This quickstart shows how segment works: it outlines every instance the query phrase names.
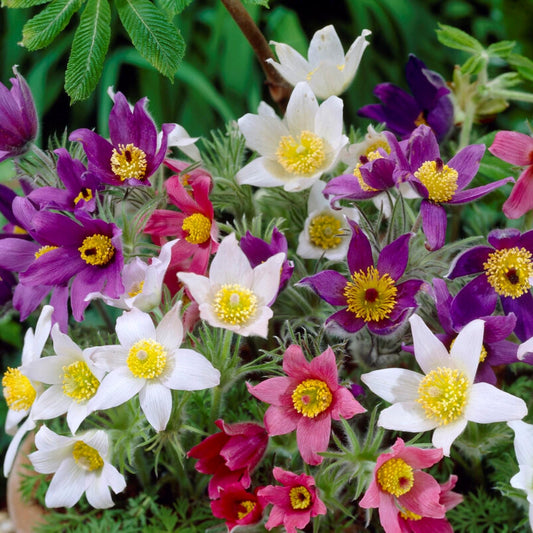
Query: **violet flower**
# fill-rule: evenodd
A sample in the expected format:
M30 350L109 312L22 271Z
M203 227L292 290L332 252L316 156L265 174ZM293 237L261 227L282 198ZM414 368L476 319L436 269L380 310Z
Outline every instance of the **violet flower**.
M68 140L81 142L88 158L88 169L93 172L105 182L114 185L127 185L131 186L150 185L148 179L162 163L167 150L167 139L170 132L175 128L175 124L163 124L161 139L159 139L155 123L145 109L147 98L141 98L132 110L123 93L117 92L114 98L114 105L110 113L109 122L110 142L93 131L85 128L78 129L71 133Z
M453 104L445 80L437 73L428 69L424 63L411 53L406 66L406 79L412 95L392 83L383 83L375 86L374 93L382 102L381 104L372 104L362 107L357 114L386 124L387 129L405 139L419 124L426 124L433 130L439 141L443 140L449 132L453 125Z
M0 239L12 237L18 238L31 239L26 230L19 225L19 222L13 212L13 202L18 196L13 189L2 184L0 184L0 213L7 219L7 223L1 228Z
M13 71L16 77L10 79L12 86L10 90L0 82L0 162L10 157L20 156L28 150L30 143L36 138L38 127L37 114L31 91L26 81L18 72L15 65Z
M344 307L326 319L326 325L333 321L346 332L355 333L367 325L370 331L379 335L386 335L392 333L405 321L412 310L418 307L415 297L423 284L422 280L414 279L398 282L403 275L407 266L409 241L412 235L408 233L401 236L383 248L379 254L376 267L374 263L370 242L358 225L352 221L348 221L353 233L347 255L347 261L350 274L349 281L337 271L327 270L301 280L298 284L310 287L323 299L332 305Z
M16 280L12 273L6 269L0 267L0 306L3 305L12 300L14 288L16 284Z
M530 290L533 283L533 230L521 234L518 229L509 228L503 230L497 229L490 232L487 238L489 246L476 246L465 251L455 258L447 277L451 279L467 275L478 274L459 291L452 302L451 310L463 323L471 313L470 309L477 308L478 315L491 315L495 309L499 298L505 314L515 313L517 320L514 332L522 342L533 336L533 297Z
M448 204L455 205L473 201L514 179L510 177L464 191L476 174L485 151L485 145L481 144L469 145L462 149L446 164L441 160L438 142L432 130L427 126L421 125L412 134L408 142L400 144L392 134L385 132L391 148L391 153L397 160L396 179L400 181L407 179L423 199L420 206L423 230L427 240L426 247L431 250L436 250L442 247L445 241L447 222L446 212L443 206Z

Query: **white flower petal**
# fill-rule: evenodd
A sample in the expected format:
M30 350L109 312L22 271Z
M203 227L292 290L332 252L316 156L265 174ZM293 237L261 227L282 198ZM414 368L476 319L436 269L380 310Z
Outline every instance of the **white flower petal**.
M27 432L35 428L35 423L32 418L27 418L24 422L18 429L11 441L5 454L3 466L3 475L7 478L12 468L14 460L17 454L19 446Z
M175 390L201 390L214 387L220 384L220 372L202 355L190 349L178 349L174 355L174 366L170 375L162 377L162 382L165 386Z
M46 390L37 398L32 407L32 417L36 420L46 420L54 418L67 412L69 405L73 400L66 396L65 395L62 390L62 385L53 385Z
M53 344L55 353L59 356L64 356L68 358L73 360L81 358L82 351L76 343L67 335L61 332L59 328L58 324L54 324L51 335L53 340Z
M35 328L35 335L30 327L27 331L24 343L21 360L22 365L28 364L31 361L39 358L50 333L52 325L52 316L54 309L51 305L45 305L43 307Z
M508 421L508 426L512 428L515 434L514 445L515 452L518 464L521 465L529 465L533 468L533 425L525 423L521 420Z
M64 372L62 367L67 366L76 360L80 360L83 359L81 349L76 359L63 356L50 356L35 360L25 367L21 368L22 373L34 381L39 381L48 384L57 384L62 382Z
M372 32L367 29L363 29L360 36L357 37L350 47L345 57L345 68L342 70L345 78L345 88L350 84L357 71L364 52L367 46L370 44L366 39Z
M505 392L488 383L480 382L472 385L469 396L468 403L465 409L464 414L467 420L479 423L487 423L517 420L522 419L527 413L527 405L522 399Z
M55 472L63 461L67 458L72 455L72 447L74 443L74 438L58 435L43 425L36 434L35 443L37 451L30 454L28 456L32 463L34 468L37 472L47 474Z
M278 291L280 282L280 274L283 263L286 258L286 254L282 252L269 258L263 263L254 268L253 273L253 277L252 290L263 305L269 305L276 295Z
M103 410L118 406L129 400L139 392L145 383L145 379L135 378L128 368L119 368L114 370L105 376L100 385L95 396L88 402L87 407L90 411Z
M285 117L290 134L294 136L299 136L304 131L308 131L313 132L315 124L315 116L318 110L318 103L309 85L305 82L299 82L295 86L288 103Z
M88 485L85 492L88 503L94 508L99 509L105 509L115 506L106 480L102 475L98 476L95 476L94 480Z
M78 403L74 401L70 405L67 412L67 417L66 417L68 426L73 435L78 429L80 425L90 413L87 407L87 403Z
M314 130L317 135L325 140L333 147L339 151L348 142L348 138L343 136L342 132L343 126L343 101L339 98L335 96L331 96L321 104L316 114ZM342 138L342 144L340 145Z
M423 409L414 401L399 402L383 410L380 414L378 421L378 425L386 429L413 432L421 432L433 429L437 425L436 422L431 420L426 417Z
M10 435L14 435L16 432L18 424L29 414L30 410L28 409L18 411L12 410L14 409L9 409L6 417L5 430L6 434Z
M63 461L53 477L46 494L45 499L46 506L50 508L59 507L72 507L75 503L79 501L85 490L86 484L86 472L79 468L72 457Z
M94 448L99 452L103 459L108 459L109 451L109 437L107 433L103 430L91 430L84 432L77 436L76 440L81 440L90 446Z
M451 362L449 354L443 344L429 329L422 319L417 315L412 315L409 319L411 326L414 345L414 351L415 357L419 365L425 374L429 373L440 366L449 367Z
M517 353L518 359L522 360L528 352L533 352L533 337L532 337L526 341L518 346L518 350Z
M211 283L208 277L192 273L180 272L178 275L178 279L187 286L187 288L191 294L192 298L199 304L203 302L210 301L211 289Z
M128 350L136 342L142 339L155 339L155 327L151 318L148 314L143 312L138 309L133 308L132 310L124 312L116 321L116 333L121 345Z
M99 346L87 349L86 355L89 360L97 369L101 369L105 371L111 371L117 368L120 368L125 366L129 350L125 349L122 345L109 345L107 346Z
M166 428L172 408L172 396L170 390L159 382L147 380L146 385L139 391L139 397L141 408L148 421L157 432L162 431Z
M236 180L240 185L245 184L260 187L274 187L284 185L282 178L278 175L282 168L277 162L277 172L272 174L272 166L269 164L270 160L265 157L258 157L246 165L238 171L235 177Z
M311 69L309 62L298 52L293 48L287 44L275 42L270 42L275 46L275 51L279 61L278 63L271 59L267 59L267 61L274 66L281 76L285 78L291 85L295 85L300 81L305 81Z
M234 233L230 233L221 242L209 269L209 277L212 284L238 284L247 288L251 288L253 277L253 271L248 259L239 246Z
M308 57L310 64L313 68L323 62L328 62L339 65L344 64L345 57L343 47L333 25L329 25L317 31L316 31L311 40L308 52Z
M238 120L239 129L246 139L246 146L252 150L257 152L262 156L271 157L275 157L278 149L281 137L288 135L289 131L283 122L277 116L257 115L248 113Z
M433 433L432 443L435 448L442 448L444 456L449 456L451 446L454 441L464 430L467 424L466 418L462 417L446 425L438 426Z
M126 481L123 475L112 465L108 463L105 463L102 472L102 476L105 477L107 484L110 486L114 493L119 493L126 488Z
M410 370L398 368L386 368L366 373L361 376L361 381L376 394L390 403L413 401L418 398L418 389L420 382L425 376Z
M456 367L462 369L467 376L470 382L473 382L476 374L479 363L482 346L484 331L484 320L473 320L462 329L456 338L450 351L450 356L455 362Z
M181 345L183 338L183 325L180 318L181 302L180 300L162 319L156 329L156 340L164 346L167 351L173 351Z

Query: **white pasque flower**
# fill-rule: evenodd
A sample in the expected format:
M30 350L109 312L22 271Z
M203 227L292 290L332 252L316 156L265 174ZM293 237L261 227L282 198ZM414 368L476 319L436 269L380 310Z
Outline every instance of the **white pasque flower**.
M141 408L149 422L156 431L162 431L166 428L172 408L172 397L171 390L200 390L218 386L220 379L220 372L202 355L190 349L180 349L183 337L183 327L179 314L181 305L177 304L167 313L156 327L149 315L135 308L122 314L116 321L116 332L120 345L101 346L92 349L90 357L96 366L109 372L102 381L95 395L88 403L88 409L92 411L113 408L126 402L138 393Z
M289 100L285 116L282 120L276 115L273 109L264 102L260 104L257 115L249 113L238 119L239 128L246 140L246 145L261 155L237 172L236 179L238 183L266 187L283 186L286 191L299 191L309 188L324 173L333 167L343 146L349 141L343 133L343 102L337 96L332 96L319 105L308 83L302 82L296 85Z
M162 287L164 277L171 259L171 249L178 239L175 239L164 244L161 249L158 257L152 258L151 264L147 264L138 257L134 258L124 266L122 273L122 279L125 289L124 295L117 299L113 299L99 292L93 292L88 294L84 300L89 301L95 299L102 299L107 305L125 310L129 310L135 307L146 312L150 311L158 306L161 301Z
M3 468L4 476L7 477L12 467L17 450L26 432L35 428L34 416L32 410L36 400L44 389L40 382L30 378L27 371L29 365L40 358L45 344L49 335L52 323L52 314L54 310L52 306L44 305L36 325L35 334L31 327L26 331L21 359L21 366L15 369L8 367L2 379L3 394L8 407L5 425L5 433L13 436L5 455ZM24 419L24 423L17 427Z
M449 353L443 344L429 329L419 316L413 315L410 320L414 344L415 358L425 375L406 369L392 368L377 370L361 376L362 381L375 393L393 405L383 410L377 424L387 429L412 432L421 432L434 429L432 441L434 447L443 449L444 455L449 455L451 444L464 430L468 422L485 423L519 420L527 414L527 407L524 401L485 382L474 383L482 347L484 324L483 320L475 320L466 325L459 333Z
M343 93L354 79L364 51L369 44L365 38L372 33L365 28L350 47L345 57L342 44L333 26L329 25L314 33L308 51L308 61L288 44L273 42L279 63L271 59L266 59L288 82L294 85L301 81L307 81L316 96L322 99Z
M520 421L513 421L508 423L515 433L514 446L517 461L519 468L519 472L510 479L511 486L525 491L527 495L527 500L529 504L529 520L531 529L533 530L533 448L532 444L533 440L533 425Z
M108 508L114 505L109 488L115 493L121 492L126 486L124 476L120 474L116 468L108 462L110 454L109 445L109 438L106 432L102 430L91 430L73 437L60 436L43 425L35 435L35 443L37 450L28 456L37 472L47 474L54 474L47 491L45 498L46 507L72 507L81 497L85 493L89 504L96 508Z
M350 232L347 218L356 221L360 220L357 209L344 207L336 210L332 209L329 202L322 193L327 183L319 180L311 188L308 201L308 216L305 221L303 231L299 234L298 245L296 252L302 258L318 259L323 256L331 261L340 261L345 259L350 239Z
M35 420L46 420L55 418L65 413L68 426L72 434L77 431L81 423L91 412L88 407L89 400L95 395L105 372L95 367L94 363L88 358L91 348L83 350L67 335L61 332L56 323L52 329L52 336L55 355L42 358L33 362L28 368L28 375L33 379L37 379L51 386L44 391L34 403L32 411Z
M178 273L179 280L183 282L199 306L200 317L211 325L233 331L243 336L256 335L267 338L268 320L272 317L273 313L269 306L275 297L279 288L281 267L285 258L285 253L278 253L252 269L246 256L237 243L235 234L231 233L223 239L211 264L208 277L182 272Z

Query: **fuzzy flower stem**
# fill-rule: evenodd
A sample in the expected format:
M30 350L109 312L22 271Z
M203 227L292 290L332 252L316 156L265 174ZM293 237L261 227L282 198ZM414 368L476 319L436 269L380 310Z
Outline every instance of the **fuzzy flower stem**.
M270 94L273 100L283 112L285 111L292 89L282 77L278 73L266 60L270 58L275 59L269 45L264 36L255 23L243 5L240 0L222 0L222 2L231 16L237 24L252 47L263 71L266 77L266 83L269 88Z
M420 212L413 224L411 231L414 234L416 234L420 228L422 223L422 215Z
M471 132L472 131L473 121L476 109L476 105L474 101L469 101L466 106L464 118L460 133L459 144L456 151L459 151L465 147L469 144Z

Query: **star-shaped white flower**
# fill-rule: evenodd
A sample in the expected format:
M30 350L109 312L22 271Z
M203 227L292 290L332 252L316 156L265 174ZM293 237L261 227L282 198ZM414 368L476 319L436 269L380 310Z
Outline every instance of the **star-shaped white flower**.
M200 390L218 386L220 379L220 372L202 355L190 349L180 348L183 337L183 326L179 315L180 307L179 303L167 313L156 327L149 315L135 308L122 314L116 321L116 332L120 345L94 347L90 355L95 366L109 372L103 379L95 395L88 403L88 409L92 411L113 408L126 402L138 393L141 408L149 422L156 431L162 431L166 428L172 408L172 397L171 390Z
M278 253L253 269L246 256L237 243L235 235L231 234L223 239L211 264L208 277L182 272L178 274L178 279L184 283L199 306L200 317L212 326L231 330L243 336L258 335L266 338L268 329L268 320L272 317L273 313L269 306L278 292L281 268L285 257L285 253Z
M444 455L449 455L451 444L464 430L468 422L485 423L520 420L527 414L527 407L524 401L485 382L474 383L482 346L484 324L483 320L475 320L466 325L458 335L449 353L440 340L432 333L419 316L413 315L410 319L413 337L415 358L425 375L406 369L393 368L377 370L361 376L362 381L375 393L393 405L383 410L377 424L387 429L412 432L420 432L434 429L432 440L434 448L443 448Z
M372 32L366 29L355 39L345 56L342 44L333 26L329 25L314 33L308 51L308 61L288 44L273 42L279 63L271 59L267 59L286 80L293 85L306 80L316 96L322 99L343 93L352 82L356 73L364 51L369 44L366 38Z
M109 445L109 438L106 432L102 430L92 430L74 437L60 436L43 425L35 436L35 443L37 450L28 456L37 472L47 474L54 474L47 491L45 498L46 507L72 507L81 497L85 493L89 504L96 508L108 508L114 505L109 488L115 493L121 492L126 486L125 479L109 461L110 452Z
M284 119L279 119L271 107L262 101L257 115L249 113L238 119L239 128L246 140L247 147L261 154L237 173L236 177L237 183L266 187L283 186L286 191L294 192L309 188L324 173L330 170L337 161L340 151L349 140L343 133L343 103L338 97L332 96L319 105L308 83L302 82L297 84L291 95Z

